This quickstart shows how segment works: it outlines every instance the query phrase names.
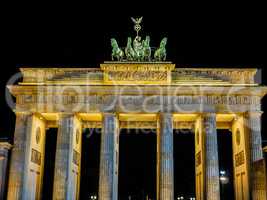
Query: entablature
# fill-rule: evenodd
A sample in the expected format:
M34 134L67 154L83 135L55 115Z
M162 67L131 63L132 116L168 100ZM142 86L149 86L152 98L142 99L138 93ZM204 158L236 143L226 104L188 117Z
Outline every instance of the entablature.
M226 95L249 95L263 97L267 92L267 86L227 86L205 85L178 85L180 86L172 85L165 86L161 85L100 85L93 85L89 86L79 85L48 85L50 86L42 85L11 85L7 86L10 91L14 96L23 95L44 95L42 96L51 95L66 95L70 96L75 95L97 95L101 96L108 95L138 95L136 96L163 95L176 96L185 95L198 96L205 95L203 96Z
M21 85L107 85L105 84L114 85L130 85L134 84L157 85L181 85L185 84L194 85L258 85L254 79L257 69L249 68L175 68L175 65L169 62L131 62L127 63L123 62L106 62L100 65L100 68L31 68L20 68L23 76L23 82L19 83Z
M120 129L157 129L158 113L151 114L143 113L117 113L119 124ZM196 121L203 113L173 113L173 129L187 129L194 130ZM97 129L102 128L102 113L77 113L75 114L80 120L83 128L88 128ZM233 120L236 118L236 114L232 113L216 113L216 119L217 129L227 129L231 130ZM58 127L58 120L57 113L44 113L40 114L46 119L46 128L54 128Z

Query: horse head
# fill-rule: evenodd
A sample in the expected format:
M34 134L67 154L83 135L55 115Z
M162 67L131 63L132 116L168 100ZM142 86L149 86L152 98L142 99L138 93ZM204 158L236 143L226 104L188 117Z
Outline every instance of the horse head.
M118 46L118 44L116 40L117 39L111 38L111 45L113 48L117 48Z
M150 36L146 36L147 45L148 44L150 43Z
M167 37L164 37L161 42L160 45L160 47L165 47L167 43Z
M132 41L131 37L128 37L127 43L127 47L130 47L132 45Z
M144 46L147 47L151 46L150 45L150 36L146 36L146 38L144 42Z

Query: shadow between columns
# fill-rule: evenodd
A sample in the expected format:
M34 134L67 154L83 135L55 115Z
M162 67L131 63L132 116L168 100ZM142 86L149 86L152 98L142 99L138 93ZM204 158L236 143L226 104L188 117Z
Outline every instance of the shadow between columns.
M122 129L120 136L119 176L119 200L128 200L130 196L131 200L138 199L142 200L148 198L152 199L156 199L156 163L157 140L155 130L144 130L140 131L136 129Z

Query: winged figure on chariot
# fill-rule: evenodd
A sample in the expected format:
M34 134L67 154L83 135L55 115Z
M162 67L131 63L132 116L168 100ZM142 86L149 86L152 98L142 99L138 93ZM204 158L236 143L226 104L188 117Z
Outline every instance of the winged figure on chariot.
M142 23L143 17L137 18L133 18L134 17L131 18L134 23L134 30L136 31L136 35L134 39L130 37L127 38L127 44L125 48L125 49L120 48L115 38L111 38L112 54L112 60L123 61L134 62L132 61L140 62L161 61L165 61L166 59L166 49L167 39L166 37L162 39L159 46L154 53L154 56L152 60L152 49L150 46L150 36L146 36L144 40L143 41L140 35L139 37L139 32L142 28L140 24Z

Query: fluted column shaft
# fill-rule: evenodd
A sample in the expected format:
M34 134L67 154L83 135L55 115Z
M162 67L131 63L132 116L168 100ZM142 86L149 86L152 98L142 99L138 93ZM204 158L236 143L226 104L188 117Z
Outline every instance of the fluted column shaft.
M219 200L220 198L220 193L219 176L219 172L218 151L217 140L216 119L216 114L214 113L211 113L203 115L203 119L205 135L205 150L206 148L205 154L206 166L205 170L206 178L206 199L211 200Z
M68 185L71 180L71 176L70 172L71 166L72 159L71 161L72 155L72 141L74 132L73 130L74 118L72 114L60 114L59 119L58 125L57 144L56 148L55 169L54 179L53 194L53 199L56 200L62 200L69 199L72 195L71 196L72 193L68 187Z
M100 170L99 187L99 200L118 200L118 179L119 145L119 133L118 120L116 114L110 113L103 113L103 120L101 140Z
M0 142L0 199L4 199L5 192L6 186L6 176L7 172L8 154L9 150L11 147L11 145L9 143L5 142Z
M249 130L250 140L250 154L251 162L254 162L263 159L262 143L261 130L261 112L250 112L246 115L248 130Z
M158 182L159 180L158 187L158 199L161 200L173 200L174 198L174 168L173 147L173 119L172 114L168 113L161 113L160 115L159 113L158 130L158 168Z
M8 188L8 192L7 199L10 200L22 200L23 182L24 176L26 169L25 170L26 161L29 156L30 152L28 148L30 145L30 138L32 123L32 114L28 113L16 113L16 121L14 137L14 143L11 156L10 170L9 175Z
M266 200L266 186L264 183L264 173L265 169L262 169L265 167L263 159L264 159L263 154L262 146L261 125L261 116L262 112L248 112L246 115L246 122L247 128L249 132L250 144L250 153L251 171L250 169L251 177L251 190L252 198L254 200ZM266 184L266 179L265 182Z

